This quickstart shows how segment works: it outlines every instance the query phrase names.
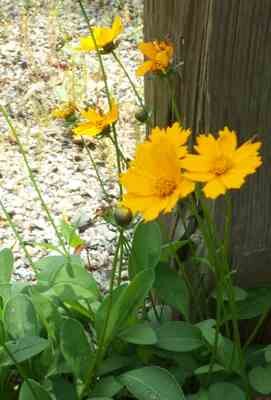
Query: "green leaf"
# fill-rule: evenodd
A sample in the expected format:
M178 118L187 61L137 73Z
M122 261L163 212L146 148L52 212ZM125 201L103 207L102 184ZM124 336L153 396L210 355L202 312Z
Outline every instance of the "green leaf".
M233 384L229 383L225 383L223 382L221 383L217 383L210 386L208 391L209 397L208 395L209 400L240 400L246 400L246 396L244 392L237 386Z
M271 362L271 345L268 345L265 350L265 354L264 352L266 362L269 363Z
M85 241L80 238L76 231L77 230L77 226L68 223L63 220L62 220L60 224L60 231L61 233L68 245L74 248L78 246L86 244L85 243Z
M11 279L11 277L13 270L14 260L13 255L10 249L6 248L0 252L0 282L3 283L9 283Z
M33 291L31 298L34 306L39 317L42 323L46 329L48 333L49 337L51 337L55 340L59 340L59 329L61 318L56 306L49 298L42 294L37 291Z
M22 294L18 294L10 299L6 304L4 311L4 321L5 327L11 337L16 338L20 338L26 336L39 336L40 329L40 325L38 321L37 316L33 304L27 296Z
M160 260L163 262L165 262L169 261L171 257L175 255L178 250L186 245L191 241L189 240L176 240L171 242L170 242L163 245L162 248L162 252Z
M28 382L24 381L21 387L19 395L19 400L38 400L36 399L43 400L52 400L52 398L48 391L37 382L31 379L28 379ZM31 384L31 388L29 387Z
M271 292L270 288L250 288L246 290L248 295L245 300L237 303L236 306L239 319L251 319L256 317L262 314L271 308Z
M152 327L146 322L144 323L140 323L136 325L131 326L120 332L118 336L123 340L129 343L137 344L142 345L152 345L156 343L157 341L157 337L156 333Z
M43 351L48 347L49 343L46 339L39 337L34 337L29 336L25 337L17 339L19 340L6 342L5 344L9 352L12 355L11 359L5 349L0 347L0 366L2 367L7 366L15 364L13 360L14 358L18 364L29 359L35 356Z
M53 393L54 393L56 400L78 400L78 394L77 396L75 385L74 385L67 381L63 378L58 376L52 380Z
M4 306L10 298L16 296L17 294L24 293L26 292L30 285L28 283L24 282L14 282L10 283L0 284L0 296L3 300Z
M126 367L131 366L135 363L135 358L130 356L126 357L127 356L121 356L117 354L115 354L102 361L102 362L98 370L98 376L106 375L108 374L124 368L128 368Z
M92 397L87 400L114 400L112 398L106 397Z
M270 380L271 374L271 364L270 364L265 367L263 367L259 366L252 369L249 373L249 379L250 383L255 390L259 393L266 395L271 394L271 378Z
M189 312L189 292L187 287L183 279L177 272L170 268L168 264L159 263L156 269L156 274L154 286L156 290L156 293L161 300L165 303L173 307L182 313L187 320Z
M117 295L113 295L112 308L110 305L109 296L105 299L97 313L96 325L96 329L99 337L102 333L104 328L105 318L107 314L108 307L110 307L110 311L104 340L109 341L116 334L124 328L127 321L143 303L153 285L154 279L154 271L151 269L146 269L136 275L132 281L128 285L117 289Z
M154 221L155 222L141 223L136 228L135 232L132 245L132 250L129 259L129 272L130 278L133 278L136 274L145 269L150 268L154 268L158 263L160 259L162 248L162 236L160 228L158 223Z
M209 373L210 368L210 364L209 364L198 368L194 371L195 375L200 375L204 374ZM223 370L224 372L225 368L224 367L218 364L214 363L212 367L212 373L218 372Z
M123 386L114 376L107 376L109 377L101 378L100 380L96 385L93 390L92 395L96 397L112 397L119 393Z
M0 347L4 342L5 344L6 339L6 335L4 325L2 320L0 320Z
M41 259L34 264L35 268L38 272L38 281L42 281L50 283L54 281L55 277L60 270L67 262L67 257L63 256L48 256Z
M185 400L185 398L181 388L178 384L174 377L166 370L158 367L146 367L130 371L120 376L119 379L127 388L136 399L141 400Z
M243 301L247 298L248 294L245 290L239 287L235 286L233 287L234 293L234 297L236 302ZM223 300L225 301L229 301L229 299L228 294L224 292L223 295ZM212 297L216 298L216 292L213 292L212 295Z
M60 344L62 352L67 363L77 377L84 379L85 375L94 359L94 355L83 327L79 321L69 318L65 319L61 327L60 336Z
M158 337L158 341L157 346L163 349L171 351L182 352L188 352L202 347L203 343L200 330L196 327L188 323L179 321L169 321L157 327L156 332Z
M208 392L204 390L199 390L201 391L195 394L191 395L189 395L187 396L187 400L209 400Z
M227 338L222 336L219 332L217 343L217 349L216 353L217 357L216 357L218 362L223 365L226 369L230 370L234 370L236 373L240 374L241 368L237 347L234 342ZM216 330L212 327L214 320L210 320L204 321L196 325L200 327L200 329L204 338L208 344L210 346L214 347L216 340Z

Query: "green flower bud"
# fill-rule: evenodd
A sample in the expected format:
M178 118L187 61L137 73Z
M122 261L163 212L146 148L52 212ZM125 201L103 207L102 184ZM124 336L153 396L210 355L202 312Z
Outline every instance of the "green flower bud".
M135 113L135 117L139 122L144 123L148 120L149 116L149 114L146 109L142 108L141 108Z
M114 212L114 216L116 221L119 226L124 227L129 225L132 220L133 216L131 211L130 209L123 206L119 206L115 208Z

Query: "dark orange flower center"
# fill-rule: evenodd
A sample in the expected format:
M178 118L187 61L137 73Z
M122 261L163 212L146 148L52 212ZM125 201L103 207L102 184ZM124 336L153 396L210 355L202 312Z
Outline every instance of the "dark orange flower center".
M174 180L162 177L159 177L156 182L155 185L156 190L159 197L165 197L169 196L173 193L177 186L175 181Z
M230 160L225 157L219 157L214 161L213 168L213 172L217 175L221 175L225 173L231 168L231 164Z

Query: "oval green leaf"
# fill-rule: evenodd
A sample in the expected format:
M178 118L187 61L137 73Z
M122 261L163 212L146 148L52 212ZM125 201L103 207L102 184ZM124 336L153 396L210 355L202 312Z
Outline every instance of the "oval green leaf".
M130 371L120 376L119 379L127 388L132 395L139 400L185 400L183 392L181 388L173 376L166 370L162 368L158 367L146 367Z
M24 381L21 387L19 395L19 400L52 400L52 398L48 391L37 382L31 379L26 380L28 381Z
M27 296L22 294L18 294L10 299L6 304L4 311L4 321L5 327L11 337L15 338L20 338L26 336L39 336L40 329L40 325L38 321L37 316L33 304Z
M158 341L157 346L165 350L173 351L178 352L188 352L200 348L203 344L200 329L188 323L179 321L169 321L159 326L156 331L158 337Z

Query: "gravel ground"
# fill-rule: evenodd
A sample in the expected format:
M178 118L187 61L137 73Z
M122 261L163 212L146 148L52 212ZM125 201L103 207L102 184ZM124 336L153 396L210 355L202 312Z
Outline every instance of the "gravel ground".
M28 154L28 158L39 184L45 200L57 222L64 215L73 220L81 213L91 226L81 235L89 242L91 266L96 270L96 277L102 284L106 282L115 242L115 232L105 225L102 220L96 217L98 209L106 204L85 150L73 141L70 131L59 122L50 118L50 112L55 105L63 100L75 99L78 104L95 103L104 104L103 84L97 61L94 55L82 55L73 51L79 37L87 34L86 25L75 0L60 1L55 0L47 1L27 0L21 1L1 0L0 13L0 103L6 107L20 135ZM0 196L26 242L55 242L55 236L46 219L31 185L18 148L3 118L0 116ZM136 46L142 35L142 0L116 1L93 1L85 1L92 24L109 25L116 14L121 16L125 26L118 52L132 76L141 58ZM124 75L111 57L105 56L110 88L120 106L120 117L118 129L123 151L129 155L133 152L136 141L143 135L142 127L134 120L134 113L137 107L135 98ZM116 189L116 170L112 149L106 140L101 141L93 140L92 152L107 188L112 194ZM15 256L15 279L32 280L33 275L4 217L0 212L0 248L12 246ZM30 246L29 250L35 261L45 253L38 248ZM138 81L138 90L143 93L142 81Z

